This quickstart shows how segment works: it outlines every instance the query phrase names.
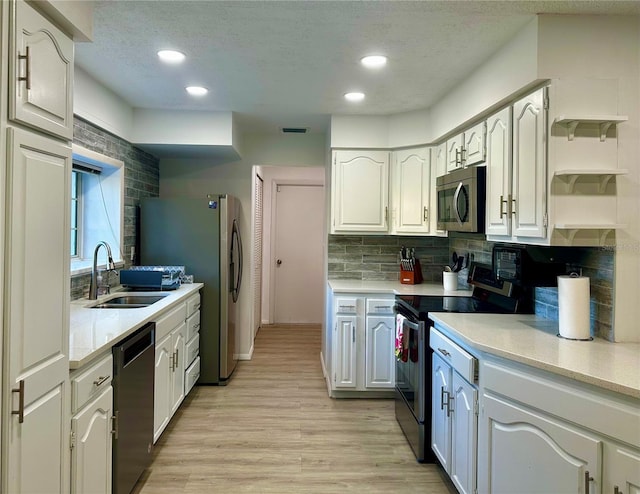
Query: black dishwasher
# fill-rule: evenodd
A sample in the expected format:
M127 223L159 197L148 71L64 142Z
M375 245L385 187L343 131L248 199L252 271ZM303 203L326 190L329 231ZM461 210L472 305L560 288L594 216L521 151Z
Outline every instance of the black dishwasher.
M150 465L152 457L154 413L154 375L155 353L155 323L149 323L113 348L114 373L113 383L114 399L115 432L113 437L112 490L113 494L129 494L145 469Z

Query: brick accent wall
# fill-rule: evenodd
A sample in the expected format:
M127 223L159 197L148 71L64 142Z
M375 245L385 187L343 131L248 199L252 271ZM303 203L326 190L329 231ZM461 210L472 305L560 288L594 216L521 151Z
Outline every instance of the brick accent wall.
M129 254L136 241L137 207L142 197L157 197L159 193L159 160L150 154L138 149L130 143L97 127L81 118L75 117L73 142L86 148L124 162L124 224L123 255L126 268L131 264ZM71 278L71 299L73 300L87 296L90 280L90 275L79 275ZM117 284L117 280L111 274L111 284Z

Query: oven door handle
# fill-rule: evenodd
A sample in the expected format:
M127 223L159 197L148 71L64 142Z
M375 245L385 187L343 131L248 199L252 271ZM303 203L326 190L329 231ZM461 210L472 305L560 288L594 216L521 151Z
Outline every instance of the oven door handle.
M453 209L457 220L460 226L463 226L462 218L459 211L458 210L458 203L459 197L463 187L463 183L459 182L458 186L456 188L453 199Z
M403 324L405 324L411 328L415 330L419 331L421 326L419 322L414 322L410 320L405 318L405 319L403 322Z

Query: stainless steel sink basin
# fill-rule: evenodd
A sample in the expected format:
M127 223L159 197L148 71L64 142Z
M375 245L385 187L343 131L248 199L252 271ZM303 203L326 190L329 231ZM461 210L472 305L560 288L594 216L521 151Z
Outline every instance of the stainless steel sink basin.
M149 306L161 300L169 294L155 294L151 295L143 294L128 294L126 295L120 295L116 296L92 306L89 308L104 309L114 308L117 309L140 308Z

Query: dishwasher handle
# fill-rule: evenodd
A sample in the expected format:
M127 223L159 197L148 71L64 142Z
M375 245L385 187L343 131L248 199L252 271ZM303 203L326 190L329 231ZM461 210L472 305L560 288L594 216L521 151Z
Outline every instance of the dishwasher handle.
M120 370L125 368L134 361L150 347L155 346L155 323L152 322L146 325L133 335L122 342L118 345L113 347L114 352L114 374L118 374Z

